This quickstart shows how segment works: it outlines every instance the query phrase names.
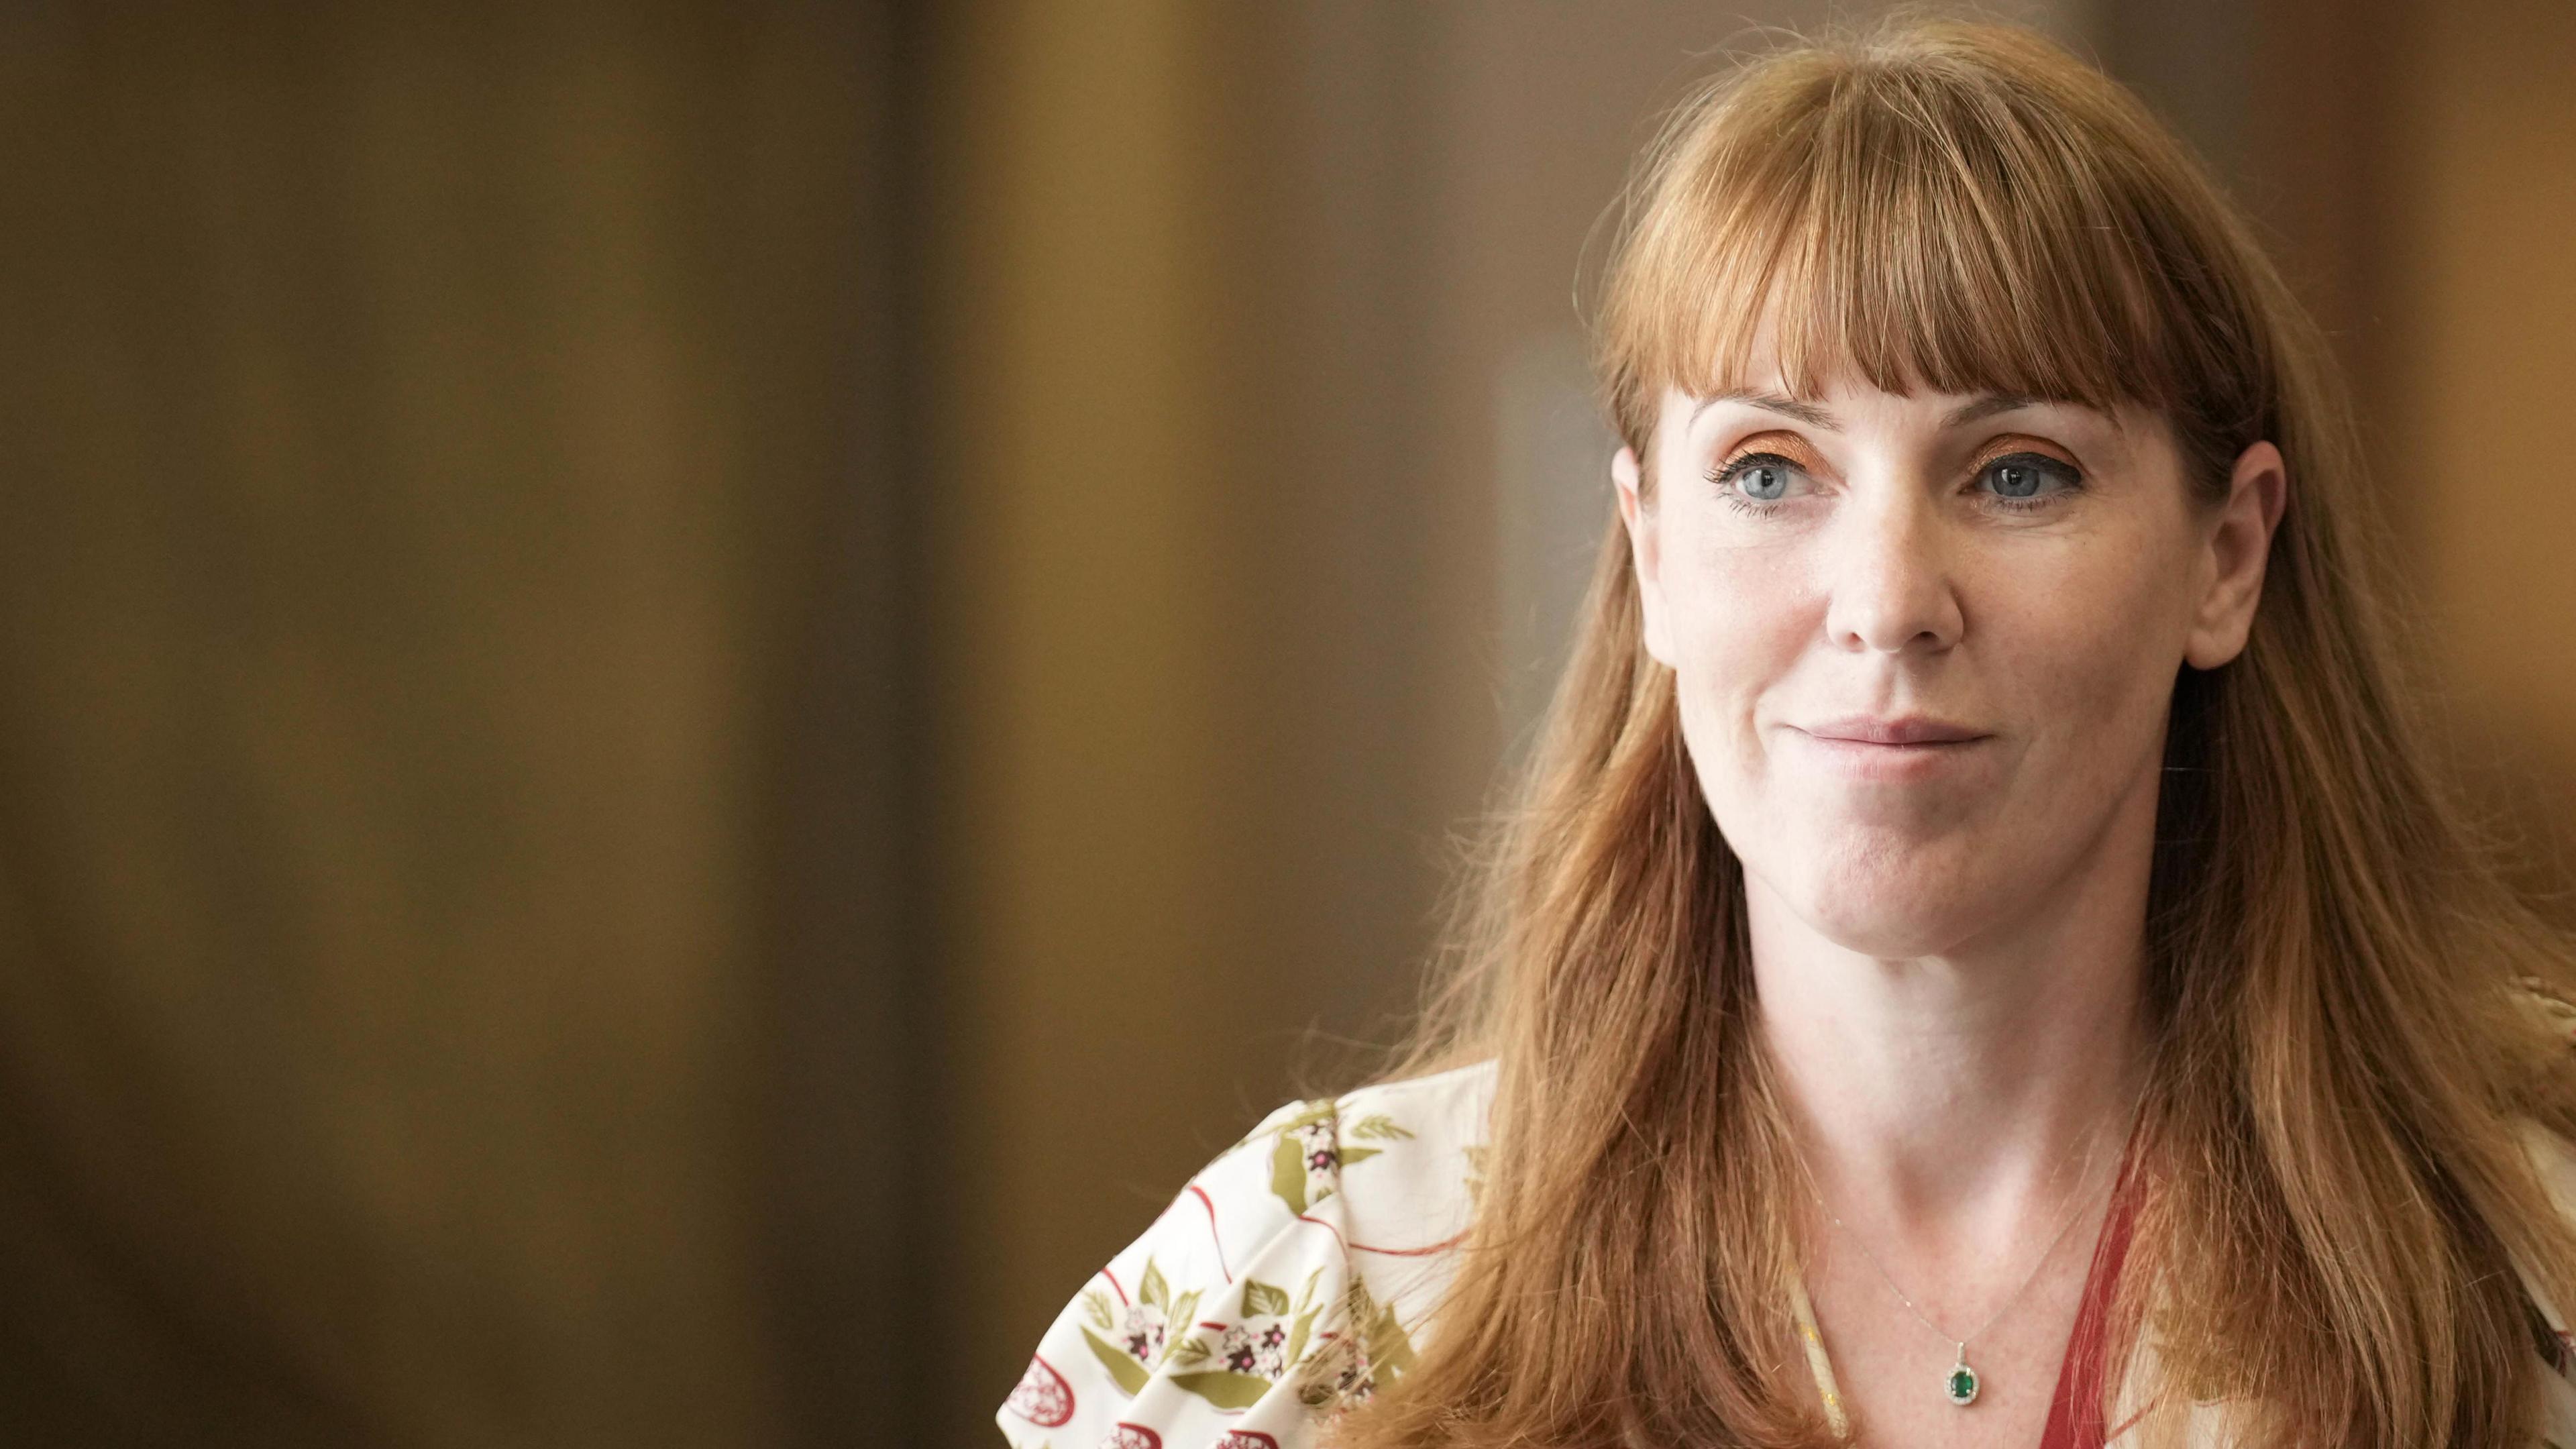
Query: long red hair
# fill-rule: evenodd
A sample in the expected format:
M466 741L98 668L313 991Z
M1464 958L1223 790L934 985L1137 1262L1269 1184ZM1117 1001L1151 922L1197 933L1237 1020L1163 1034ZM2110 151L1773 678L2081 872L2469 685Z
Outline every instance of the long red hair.
M2511 894L2435 768L2398 667L2386 548L2329 350L2233 209L2190 156L2124 90L2038 36L2007 27L1911 22L1764 56L1714 81L1678 112L1639 169L1597 312L1598 367L1617 432L1645 458L1661 389L1740 386L1752 320L1776 306L1782 368L1806 392L1838 368L1888 390L1994 391L2151 406L2172 422L2196 497L2214 503L2243 447L2269 438L2285 457L2291 486L2249 644L2232 664L2176 678L2149 907L2147 1008L2162 1050L2139 1130L2152 1177L2114 1322L2115 1365L2151 1337L2170 1400L2241 1398L2251 1444L2507 1445L2530 1435L2541 1373L2514 1259L2571 1302L2576 1246L2517 1144L2517 1119L2576 1134L2565 1044L2520 1004L2515 978L2565 979L2573 951ZM1337 1441L1361 1449L1443 1445L1808 1445L1831 1438L1789 1333L1783 1285L1802 1257L1795 1169L1753 1016L1741 870L1699 793L1677 722L1672 675L1643 651L1629 550L1608 516L1578 641L1536 749L1478 864L1418 1043L1391 1077L1492 1058L1500 1069L1480 1215L1416 1371L1338 1423Z

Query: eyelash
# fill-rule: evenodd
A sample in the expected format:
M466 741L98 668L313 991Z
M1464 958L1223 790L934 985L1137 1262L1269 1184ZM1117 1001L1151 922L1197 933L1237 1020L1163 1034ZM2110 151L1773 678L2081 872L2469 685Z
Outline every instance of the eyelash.
M2046 454L2023 450L1994 455L1980 462L1973 476L1981 478L1998 465L2019 464L2038 467L2041 471L2060 480L2061 487L2023 500L1990 494L1988 504L2012 513L2031 514L2053 507L2060 498L2081 491L2085 486L2081 472L2063 461ZM1724 503L1738 513L1757 516L1774 513L1788 501L1747 499L1727 485L1747 468L1765 464L1804 472L1797 462L1774 452L1754 451L1733 457L1704 475L1712 485L1719 487Z

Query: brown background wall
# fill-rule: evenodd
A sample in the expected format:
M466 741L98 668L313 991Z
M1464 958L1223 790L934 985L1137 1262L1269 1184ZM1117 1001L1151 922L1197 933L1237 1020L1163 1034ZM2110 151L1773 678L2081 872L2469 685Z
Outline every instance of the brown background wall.
M2570 444L2576 394L2576 277L2568 247L2576 224L2576 7L2518 0L2468 8L2422 7L2404 16L2393 70L2403 94L2381 189L2387 257L2376 309L2387 342L2374 358L2386 489L2418 568L2451 702L2461 718L2461 751L2504 830L2518 835L2538 889L2564 892L2576 876L2576 583L2576 452ZM2576 916L2574 897L2552 904L2559 916Z
M0 318L0 489L0 1282L0 1422L15 1443L742 1443L774 1440L785 1422L767 1263L772 994L788 979L770 924L781 750L827 559L865 443L857 411L873 243L866 226L884 19L860 8L770 7L13 7L0 16ZM836 1231L886 1232L850 1206ZM855 1132L808 1151L857 1158Z
M0 15L0 480L0 1378L0 1427L53 1443L977 1444L1044 1318L1212 1152L1268 1107L1399 1029L1451 854L1546 688L1574 576L1607 512L1571 294L1652 114L1741 30L1735 11L1661 0L1586 5L708 4L16 9ZM2576 577L2553 399L2576 383L2576 296L2557 254L2576 217L2576 32L2563 5L2095 0L2022 10L2139 83L2248 197L2355 367L2468 759L2544 885L2562 879L2576 775ZM1822 7L1770 4L1755 18L1812 25Z

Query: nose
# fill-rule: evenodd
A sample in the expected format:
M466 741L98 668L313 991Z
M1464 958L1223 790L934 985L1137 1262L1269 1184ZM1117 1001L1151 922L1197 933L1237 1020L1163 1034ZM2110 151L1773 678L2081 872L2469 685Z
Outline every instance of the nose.
M1929 500L1913 489L1897 489L1882 497L1846 507L1837 519L1833 545L1837 556L1825 626L1829 640L1845 650L1889 653L1942 651L1957 643L1964 623L1953 579L1949 542Z

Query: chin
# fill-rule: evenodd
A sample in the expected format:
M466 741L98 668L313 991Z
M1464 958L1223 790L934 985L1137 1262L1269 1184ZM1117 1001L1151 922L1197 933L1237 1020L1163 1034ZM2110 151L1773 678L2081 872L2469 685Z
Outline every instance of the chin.
M1967 923L1929 920L1895 914L1871 915L1849 913L1812 920L1816 932L1847 951L1879 960L1906 960L1942 955L1973 931Z
M1968 873L1944 851L1910 851L1899 857L1883 854L1836 861L1798 874L1796 879L1770 882L1774 893L1813 930L1845 949L1885 960L1939 954L1976 935L1994 913L1981 894L1969 887Z

